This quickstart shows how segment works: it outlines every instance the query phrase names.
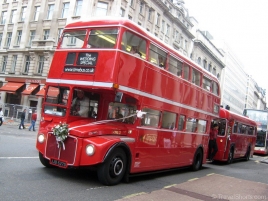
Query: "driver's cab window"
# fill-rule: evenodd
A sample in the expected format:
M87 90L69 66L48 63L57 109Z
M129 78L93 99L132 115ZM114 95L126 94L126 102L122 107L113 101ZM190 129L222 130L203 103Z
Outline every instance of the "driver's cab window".
M68 102L70 89L67 87L52 86L48 86L45 102L46 102L44 109L44 112L47 114L59 116L65 116L66 114L66 109Z
M134 105L130 105L122 103L119 103L111 102L108 107L108 112L107 119L114 119L120 122L131 124L133 124L135 120L136 112L136 106Z
M81 89L74 89L73 94L71 106L71 115L75 116L84 117L89 117L96 118L97 116L98 109L99 95L95 93L91 92Z
M49 86L48 89L46 96L46 102L51 103L57 104L58 103L58 99L60 91L58 87Z
M211 126L215 124L218 124L218 136L225 136L226 130L226 119L214 119L211 125ZM211 128L212 130L212 127Z

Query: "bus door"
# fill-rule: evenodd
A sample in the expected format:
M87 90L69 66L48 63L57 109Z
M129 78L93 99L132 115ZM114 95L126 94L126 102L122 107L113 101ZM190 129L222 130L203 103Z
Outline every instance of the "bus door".
M217 142L218 147L218 151L215 158L216 160L220 160L224 159L224 157L228 144L229 139L228 141L229 136L227 130L227 120L225 119L220 119L218 122L219 127L218 131Z
M232 141L231 138L235 137L232 134L233 130L232 132L232 129L234 122L232 119L231 121L227 121L226 128L226 143L225 147L224 156L223 158L227 160L228 160L230 150L232 145L231 146Z

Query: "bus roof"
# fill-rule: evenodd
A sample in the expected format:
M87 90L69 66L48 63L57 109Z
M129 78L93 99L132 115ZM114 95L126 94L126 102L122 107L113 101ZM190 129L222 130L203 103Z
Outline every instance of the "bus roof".
M235 113L230 111L223 108L220 108L220 118L225 118L229 120L235 119L233 120L238 121L242 123L246 123L252 125L257 126L257 123L249 118Z

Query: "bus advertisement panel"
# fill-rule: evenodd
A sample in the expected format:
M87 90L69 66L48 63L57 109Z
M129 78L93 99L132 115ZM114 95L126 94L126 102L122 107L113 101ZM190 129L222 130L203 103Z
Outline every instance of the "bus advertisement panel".
M217 139L218 151L213 160L222 161L227 161L225 162L230 163L235 159L243 158L248 161L250 157L253 157L253 155L256 139L257 127L257 123L254 121L241 115L236 114L228 110L221 108L220 111L220 119L214 119L213 123L217 123L219 127Z
M256 154L268 155L268 146L267 131L268 115L268 111L266 110L265 110L246 109L245 108L243 114L249 118L257 122L258 125L257 130L257 136L254 152Z
M106 185L114 185L134 174L190 166L194 170L198 170L206 161L210 124L213 119L219 117L220 91L218 79L213 75L194 63L174 49L166 45L138 25L129 20L121 18L115 19L105 18L73 23L66 26L54 55L46 82L46 91L42 108L42 119L38 133L36 145L41 163L46 167L55 166L66 168L93 167L97 172L99 180Z

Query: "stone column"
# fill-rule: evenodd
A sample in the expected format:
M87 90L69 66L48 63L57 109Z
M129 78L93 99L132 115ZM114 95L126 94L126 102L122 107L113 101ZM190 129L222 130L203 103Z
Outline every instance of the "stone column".
M24 67L22 62L23 58L23 57L22 53L21 55L17 55L17 60L15 70L15 75L20 75L21 73L22 71L23 73L23 67Z
M44 65L43 69L42 76L47 77L50 66L50 59L51 57L50 52L44 52L44 57L45 61L44 59Z
M29 68L28 75L33 75L35 71L36 61L36 56L35 52L29 52L30 56L30 63Z

